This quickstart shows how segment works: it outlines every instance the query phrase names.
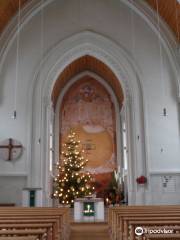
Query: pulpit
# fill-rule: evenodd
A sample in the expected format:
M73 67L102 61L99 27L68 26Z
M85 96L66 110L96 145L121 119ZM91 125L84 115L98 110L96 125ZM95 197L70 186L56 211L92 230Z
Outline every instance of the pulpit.
M74 202L74 221L80 222L99 221L104 221L104 203L103 199L99 198L90 198L86 197L88 198L77 198Z

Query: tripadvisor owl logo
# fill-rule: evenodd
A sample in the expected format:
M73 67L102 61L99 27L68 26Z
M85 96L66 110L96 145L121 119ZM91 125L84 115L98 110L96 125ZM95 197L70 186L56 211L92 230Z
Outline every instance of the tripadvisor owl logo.
M173 229L169 229L168 227L168 229L164 228L153 228L155 229L151 228L143 228L139 226L135 228L135 234L138 236L140 236L144 234L173 234L174 232L174 230Z
M136 227L135 229L135 233L138 237L139 236L143 235L143 231L144 232L142 227Z

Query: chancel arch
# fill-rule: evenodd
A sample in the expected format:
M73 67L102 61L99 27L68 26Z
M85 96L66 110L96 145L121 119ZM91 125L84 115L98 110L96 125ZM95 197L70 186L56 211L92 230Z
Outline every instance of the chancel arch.
M120 114L124 99L124 96L122 88L115 75L103 62L89 55L85 55L69 64L59 76L53 90L52 97L55 109L55 159L58 159L62 142L68 133L69 129L73 128L78 135L85 149L85 153L89 161L87 168L93 175L97 182L96 186L97 194L101 195L110 182L112 178L113 171L118 169L123 168L123 148L120 127L121 129ZM57 99L58 92L59 88L59 95Z
M141 81L142 74L138 67L125 50L110 40L98 34L86 31L77 34L61 42L45 56L41 70L41 74L36 73L36 86L34 90L34 97L33 99L35 108L33 114L33 121L34 129L40 125L38 119L41 114L42 122L41 128L44 131L39 148L36 144L39 138L39 132L33 132L32 136L34 140L32 144L32 154L33 158L38 160L31 163L34 170L41 168L41 177L37 176L39 180L46 190L44 196L46 204L50 204L47 199L51 191L49 182L52 174L49 171L49 148L50 136L58 134L56 123L54 126L54 120L57 115L55 111L59 97L71 81L80 74L87 71L98 76L105 83L111 87L112 91L116 98L120 108L116 112L125 120L127 130L126 134L127 138L128 156L128 174L127 178L128 186L128 194L129 204L144 203L145 188L138 188L135 182L136 176L142 175L146 175L146 155L145 151L146 137L144 130L144 114L143 110L144 100L141 89ZM58 160L59 148L55 139L55 146L52 147L55 149L54 163ZM119 126L117 132L120 143L122 137ZM42 102L42 108L39 114L39 105L34 102ZM116 153L121 155L123 151L119 151ZM39 88L42 88L41 95L39 93ZM31 179L31 185L35 179ZM51 134L50 129L54 129ZM122 147L119 142L118 146ZM44 167L44 160L46 163ZM136 194L138 190L138 197Z

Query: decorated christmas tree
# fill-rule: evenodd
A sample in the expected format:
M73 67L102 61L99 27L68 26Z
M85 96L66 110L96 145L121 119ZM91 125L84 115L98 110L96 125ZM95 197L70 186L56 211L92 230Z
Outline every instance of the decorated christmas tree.
M76 134L71 131L67 138L66 144L63 144L63 151L61 152L60 161L57 165L58 174L54 179L54 188L53 197L58 199L60 204L69 204L73 205L75 198L83 197L91 195L94 191L94 187L92 185L92 178L89 172L86 172L83 170L86 165L88 160L84 158L82 148L80 144L80 141L76 139Z

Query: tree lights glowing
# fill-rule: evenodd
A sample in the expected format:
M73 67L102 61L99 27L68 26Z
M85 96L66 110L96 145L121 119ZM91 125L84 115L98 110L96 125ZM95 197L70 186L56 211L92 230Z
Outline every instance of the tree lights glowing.
M54 179L54 187L53 198L55 198L59 199L59 203L62 204L69 204L73 205L74 201L75 198L84 197L90 195L94 192L94 188L92 185L92 180L93 180L90 173L88 172L82 172L88 161L88 160L83 157L85 156L82 156L83 151L80 146L80 141L76 139L76 135L74 132L70 131L70 133L65 144L63 144L63 150L60 157L61 159L61 163L63 164L57 163L58 174Z

